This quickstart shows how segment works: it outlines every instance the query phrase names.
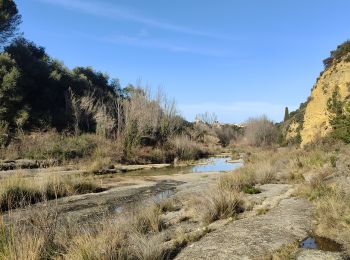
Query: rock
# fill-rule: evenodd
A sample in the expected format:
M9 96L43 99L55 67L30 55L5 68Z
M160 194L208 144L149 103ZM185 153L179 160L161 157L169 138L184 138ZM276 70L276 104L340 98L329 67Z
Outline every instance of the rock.
M328 252L319 250L303 249L299 251L296 258L298 260L339 260L346 259L341 252Z
M176 259L252 259L268 255L287 244L290 244L307 236L311 229L312 207L308 201L302 199L290 198L282 199L276 207L270 210L266 214L246 218L232 222L224 227L208 234L199 241L194 243L186 248L178 255Z
M330 132L332 128L329 121L329 113L327 108L327 104L329 99L336 88L339 87L339 92L342 99L346 98L349 94L349 90L348 85L350 81L350 62L342 61L335 64L326 69L321 76L312 90L311 97L309 102L306 107L304 118L303 128L300 133L302 138L302 146L309 143L320 137L324 137Z
M17 160L9 160L0 162L0 171L5 171L19 169L30 169L45 168L58 165L60 164L60 161L52 159L44 160L37 160L23 159L19 159Z

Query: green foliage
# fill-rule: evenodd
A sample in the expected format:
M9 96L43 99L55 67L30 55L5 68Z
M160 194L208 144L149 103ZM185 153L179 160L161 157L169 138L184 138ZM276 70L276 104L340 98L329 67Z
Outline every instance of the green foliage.
M350 53L350 41L348 40L341 44L342 45L337 46L337 49L332 51L330 57L329 57L323 61L324 65L326 69L330 67L334 62L338 62L339 61L344 57L346 57L346 59L348 59L350 58L346 56Z
M82 157L94 150L94 142L85 142L84 133L95 133L106 138L118 138L125 158L132 158L136 147L140 145L141 138L146 136L157 141L153 146L164 147L171 138L183 134L188 126L186 121L178 115L174 101L170 103L165 96L160 93L154 98L144 89L130 85L122 89L118 79L110 79L107 74L96 71L90 67L77 67L71 70L47 54L44 48L22 37L18 37L5 47L0 55L0 147L9 145L9 140L15 139L22 134L39 130L39 133L55 131L69 134L61 139L57 136L51 136L53 140L46 140L50 146L42 142L40 146L34 143L30 146L21 148L21 155L28 158L39 159L53 158L63 161ZM10 37L14 36L21 18L14 2L10 0L0 0L0 44L4 42ZM202 150L192 145L190 150L183 153L184 157L189 158L202 154ZM73 132L76 138L70 136Z
M10 38L16 35L17 29L19 25L21 22L21 15L18 14L18 10L16 5L13 0L0 0L0 45L2 45L6 43L9 39Z
M0 110L0 121L6 122L10 127L15 127L18 123L21 127L25 124L26 118L23 116L26 112L26 108L20 105L23 99L21 86L20 88L19 83L21 76L19 70L16 63L9 54L5 53L0 54L0 101L1 105Z
M288 120L289 118L289 110L287 106L285 109L284 122Z
M327 104L327 108L330 114L330 123L332 127L332 131L331 135L336 139L339 139L346 143L350 143L350 104L348 100L342 100L339 91L338 85L333 92L332 97L328 100Z
M251 185L245 185L242 190L244 193L249 194L257 194L261 193L261 191L253 186Z
M330 157L331 166L334 168L336 168L337 160L337 156L333 155Z
M7 143L9 138L8 125L5 121L0 121L0 148L4 148L5 147Z
M32 141L27 141L25 145L26 146L22 145L22 157L32 159L54 159L60 161L67 161L82 158L90 157L95 151L97 147L96 140L91 136L86 134L78 136L67 136L56 134L50 134L44 138L32 138Z

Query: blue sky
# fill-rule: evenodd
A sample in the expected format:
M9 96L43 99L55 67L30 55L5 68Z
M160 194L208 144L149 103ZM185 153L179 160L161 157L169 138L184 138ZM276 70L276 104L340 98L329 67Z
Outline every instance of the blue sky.
M19 10L23 17L21 28L25 37L45 47L50 55L62 61L70 68L77 66L92 66L96 69L108 73L112 77L119 78L123 86L129 83L136 83L140 78L142 84L153 89L160 87L171 97L175 99L181 112L188 120L192 120L196 114L207 111L216 113L220 121L229 122L241 122L249 117L265 114L275 121L280 121L283 117L285 105L292 110L306 100L315 81L323 67L322 61L337 45L350 38L349 20L350 0L218 0L178 0L174 1L154 0L16 0Z

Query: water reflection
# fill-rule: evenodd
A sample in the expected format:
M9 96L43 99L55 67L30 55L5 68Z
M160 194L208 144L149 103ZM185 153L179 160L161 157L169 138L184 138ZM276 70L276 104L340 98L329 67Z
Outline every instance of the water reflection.
M191 172L210 172L231 171L236 169L242 166L242 162L238 162L230 163L229 161L233 160L230 157L220 158L213 157L209 159L209 163L207 164L194 166L191 170Z

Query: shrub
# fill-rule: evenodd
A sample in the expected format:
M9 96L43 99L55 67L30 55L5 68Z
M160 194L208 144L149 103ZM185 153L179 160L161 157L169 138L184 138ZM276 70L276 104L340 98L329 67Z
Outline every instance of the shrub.
M177 136L170 140L169 142L172 149L174 149L176 157L177 157L182 160L193 160L200 159L200 158L208 156L210 153L209 149L204 147L203 145L195 142L190 139L187 136L183 135L181 136Z
M84 134L79 136L75 136L57 133L56 131L51 131L47 132L34 132L28 135L24 134L19 135L9 146L3 149L2 153L5 158L8 158L8 153L13 154L15 149L18 158L22 158L40 160L50 159L60 162L64 162L81 159L89 160L93 159L93 160L101 158L112 158L115 160L120 160L121 156L121 152L118 146L118 143L93 134Z
M261 116L263 117L249 119L245 124L245 130L244 135L245 141L248 145L257 146L266 146L271 145L275 143L277 143L279 134L278 130L274 124L270 121L268 120L266 116Z
M328 112L330 113L329 117L331 126L332 126L332 131L331 136L335 138L335 139L339 139L346 143L350 143L350 119L349 110L350 104L348 100L342 100L340 94L338 85L332 94L332 97L328 100L327 105Z
M350 40L346 41L340 45L338 45L336 50L331 51L331 53L330 57L326 58L323 62L326 69L330 67L334 62L337 62L341 60L342 58L347 56L350 52Z
M261 193L261 191L253 186L251 185L247 185L243 187L242 191L247 194L257 194Z

